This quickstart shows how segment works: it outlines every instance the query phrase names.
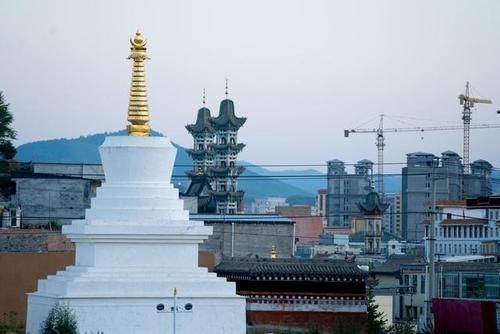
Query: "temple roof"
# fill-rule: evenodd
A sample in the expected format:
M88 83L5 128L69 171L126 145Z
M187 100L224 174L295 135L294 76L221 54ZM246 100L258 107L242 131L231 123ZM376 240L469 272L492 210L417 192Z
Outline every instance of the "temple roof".
M213 156L214 154L214 152L209 150L203 149L186 149L186 152L190 155L197 156L204 155Z
M239 152L247 145L243 143L233 144L220 144L212 143L208 145L210 147L217 151L223 150L226 151L226 150Z
M202 175L198 177L193 177L188 188L184 194L184 196L193 196L197 197L206 195L207 194L211 193L212 189L209 182L209 179L203 175Z
M282 280L295 280L299 278L306 278L306 280L315 280L318 278L327 278L333 280L343 280L364 279L367 274L357 267L356 263L348 262L343 260L321 259L280 258L272 259L225 259L213 270L220 276L245 280L263 279Z
M374 191L370 191L366 196L364 201L357 204L362 213L366 215L377 215L382 214L387 208L390 204L382 202L378 193Z
M220 104L219 115L216 117L211 119L212 123L216 126L221 126L230 124L237 128L241 127L246 121L246 117L236 117L234 107L233 101L228 99L224 99Z
M215 130L210 120L211 120L211 116L210 111L208 108L204 107L198 110L197 119L195 124L192 124L186 125L186 129L191 133L196 132L201 132L205 131L213 133Z
M229 167L210 167L207 172L211 175L228 175L229 177L230 172L233 171L232 177L236 177L242 174L246 167L240 166L231 167L227 166Z
M226 192L220 191L213 191L212 193L213 197L220 199L225 199L229 197L238 201L241 201L244 195L244 191L239 190L237 191L224 191Z

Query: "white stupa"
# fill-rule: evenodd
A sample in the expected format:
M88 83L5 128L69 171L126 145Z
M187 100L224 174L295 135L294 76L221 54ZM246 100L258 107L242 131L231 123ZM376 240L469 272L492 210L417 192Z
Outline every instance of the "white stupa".
M129 136L108 137L99 149L104 169L106 181L98 191L84 220L73 221L72 225L64 226L63 233L76 244L76 265L38 282L38 291L28 294L27 332L37 334L52 305L58 303L66 305L75 312L80 333L102 332L106 334L145 333L174 333L174 316L175 320L175 333L219 333L242 334L246 332L245 309L245 299L235 294L235 285L198 266L198 245L212 233L212 229L198 222L189 221L189 214L184 209L177 191L170 182L176 151L167 137L149 137L149 117L144 72L145 49L146 42L138 31L132 42L131 57L134 61L133 75L128 119L132 124L128 126ZM175 316L172 310L175 302L177 306ZM174 288L178 293L174 302Z

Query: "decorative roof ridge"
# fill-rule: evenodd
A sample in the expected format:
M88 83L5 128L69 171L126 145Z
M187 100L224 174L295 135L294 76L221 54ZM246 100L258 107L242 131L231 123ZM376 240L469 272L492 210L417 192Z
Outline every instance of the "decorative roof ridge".
M216 117L212 117L211 122L215 125L224 125L231 124L236 127L241 127L246 122L247 118L245 117L237 117L235 114L234 102L231 100L226 98L220 102L219 115Z
M197 123L186 125L186 129L190 132L199 132L206 131L212 133L216 132L215 131L211 122L211 114L209 109L205 107L203 107L198 110L196 122Z

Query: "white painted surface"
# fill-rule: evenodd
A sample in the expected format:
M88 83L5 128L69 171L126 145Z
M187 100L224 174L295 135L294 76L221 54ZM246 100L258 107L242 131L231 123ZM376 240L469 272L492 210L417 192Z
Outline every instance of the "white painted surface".
M162 303L168 306L172 303L173 289L178 288L178 302L188 301L193 304L193 312L177 315L177 333L245 333L245 299L236 295L234 283L229 283L203 268L198 268L198 245L212 233L211 227L206 227L200 222L190 222L177 191L170 183L176 150L167 138L163 137L107 137L100 150L107 181L98 191L84 220L75 221L69 226L64 226L63 231L76 245L76 258L74 266L38 282L38 291L28 296L27 332L37 333L51 306L57 302L65 303L76 312L80 333L102 331L107 334L118 333L172 333L172 314L156 312L156 305Z

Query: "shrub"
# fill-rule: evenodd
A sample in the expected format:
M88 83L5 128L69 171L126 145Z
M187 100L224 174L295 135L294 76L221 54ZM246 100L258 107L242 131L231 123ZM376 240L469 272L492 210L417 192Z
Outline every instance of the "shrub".
M50 311L48 315L44 322L41 324L40 334L78 334L77 321L75 316L72 310L68 306L56 304Z

